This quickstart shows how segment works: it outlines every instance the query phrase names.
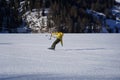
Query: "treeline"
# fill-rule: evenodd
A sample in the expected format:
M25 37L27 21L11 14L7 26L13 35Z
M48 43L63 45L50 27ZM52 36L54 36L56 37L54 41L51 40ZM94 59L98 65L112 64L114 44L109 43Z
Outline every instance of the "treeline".
M40 9L49 8L51 9L50 15L49 16L53 15L52 16L52 20L53 20L55 24L54 26L59 30L61 30L61 29L65 32L76 33L80 33L89 32L87 33L95 32L99 33L101 29L102 25L102 24L101 20L94 19L92 15L93 14L87 14L86 11L88 9L94 10L95 11L100 12L105 14L108 19L109 17L110 19L111 15L110 9L116 4L115 1L116 0L35 0L31 0L32 4L31 9L34 8ZM54 25L50 23L49 22L48 27L52 27ZM107 27L108 29L108 33L109 31L109 27Z
M20 1L19 3L18 0L0 0L0 32L3 30L9 32L9 33L16 32L17 32L16 28L17 30L17 26L18 28L22 22L22 19L20 15L19 17L19 14L18 9Z
M52 9L53 13L52 16L53 14L53 19L58 28L59 29L63 28L64 30L64 32L66 32L78 33L82 32L80 33L89 32L100 32L102 23L101 24L100 20L94 20L92 14L88 14L87 15L86 10L89 9L100 12L101 12L108 16L107 17L111 16L110 10L108 9L110 9L114 6L115 2L115 0L52 0L52 3L50 7ZM91 27L93 26L94 28ZM87 31L86 30L87 28Z
M55 26L58 30L61 29L65 32L78 33L84 33L87 28L89 30L86 32L92 32L91 30L92 28L90 27L94 25L94 32L100 32L101 26L102 25L100 21L98 20L94 20L92 16L91 15L86 13L86 10L89 9L100 12L104 13L108 17L110 17L111 14L109 10L111 8L115 5L115 0L7 0L0 0L0 32L3 28L8 30L8 32L16 32L16 28L20 26L21 23L22 25L22 13L23 15L26 11L34 9L38 9L50 8L50 15L47 16L52 16L51 20L52 18L53 22L54 20ZM48 27L51 27L52 25L53 24L49 24ZM24 3L21 3L21 1L24 1ZM19 11L22 9L22 12ZM23 4L25 5L22 5Z

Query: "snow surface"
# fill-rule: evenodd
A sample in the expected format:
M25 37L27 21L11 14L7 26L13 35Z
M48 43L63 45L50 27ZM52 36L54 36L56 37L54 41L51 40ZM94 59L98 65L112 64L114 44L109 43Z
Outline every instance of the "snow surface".
M120 34L64 34L64 39L63 37L64 44L63 48L59 43L56 47L56 50L54 51L46 49L51 45L54 40L55 39L49 40L49 34L0 34L0 80L120 80Z
M116 2L120 2L120 0L116 0Z

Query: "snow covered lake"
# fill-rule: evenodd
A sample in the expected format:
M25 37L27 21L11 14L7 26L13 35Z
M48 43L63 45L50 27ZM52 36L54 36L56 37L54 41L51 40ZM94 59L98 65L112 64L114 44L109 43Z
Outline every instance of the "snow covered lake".
M49 40L49 34L0 34L0 80L120 80L120 34L64 34L63 43L63 48L60 43L56 46L56 50L55 51L46 49L49 48L54 40L54 38L51 39L53 40Z

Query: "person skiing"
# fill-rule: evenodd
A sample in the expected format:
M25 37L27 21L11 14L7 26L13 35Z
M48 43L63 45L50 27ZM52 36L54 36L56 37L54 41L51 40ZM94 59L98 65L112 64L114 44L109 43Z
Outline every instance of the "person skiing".
M63 47L63 40L62 39L64 34L61 32L52 32L51 35L50 40L51 38L51 37L55 37L56 39L52 44L50 48L49 49L55 50L56 45L60 42Z

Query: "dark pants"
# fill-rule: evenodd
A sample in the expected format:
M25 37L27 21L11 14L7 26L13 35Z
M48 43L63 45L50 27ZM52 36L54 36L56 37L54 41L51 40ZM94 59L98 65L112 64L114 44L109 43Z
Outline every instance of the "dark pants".
M60 39L56 39L53 43L51 47L53 49L55 49L57 43L58 44L60 41Z

